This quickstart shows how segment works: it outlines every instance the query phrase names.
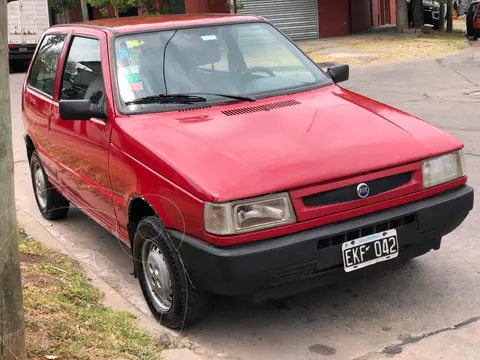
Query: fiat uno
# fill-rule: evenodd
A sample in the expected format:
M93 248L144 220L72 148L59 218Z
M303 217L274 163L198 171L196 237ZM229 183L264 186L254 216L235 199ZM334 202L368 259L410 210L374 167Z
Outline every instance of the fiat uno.
M196 322L206 312L208 295L250 296L259 301L287 296L404 261L440 248L442 237L460 226L473 206L473 190L467 184L463 146L456 138L417 118L336 85L349 77L348 65L336 65L324 71L265 19L251 16L219 15L179 15L111 19L55 26L45 32L35 54L24 84L22 106L26 145L35 197L41 214L52 221L66 216L71 202L131 248L135 272L149 308L162 324L175 329Z

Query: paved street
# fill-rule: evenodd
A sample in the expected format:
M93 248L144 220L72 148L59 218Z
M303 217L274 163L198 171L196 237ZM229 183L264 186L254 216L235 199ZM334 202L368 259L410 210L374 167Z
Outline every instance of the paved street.
M182 334L200 345L195 351L206 358L221 358L246 360L339 359L382 359L395 354L395 359L458 359L467 360L480 359L480 291L479 200L474 210L458 230L444 239L441 249L409 262L363 279L301 295L279 302L254 305L228 299L218 299L205 321ZM438 60L432 59L354 68L346 87L416 115L459 137L466 145L467 161L470 185L480 190L480 73L479 69L480 49L471 48L461 54ZM26 212L47 227L80 262L96 273L136 307L148 313L136 280L131 275L132 267L127 251L116 239L76 209L72 209L67 219L53 223L41 219L33 197L22 137L23 129L20 113L21 88L24 74L13 74L10 78L11 84L17 203L21 212ZM480 199L478 190L475 196Z

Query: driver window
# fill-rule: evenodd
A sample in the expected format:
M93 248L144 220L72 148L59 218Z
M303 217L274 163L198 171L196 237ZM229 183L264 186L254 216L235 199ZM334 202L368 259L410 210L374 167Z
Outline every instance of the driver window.
M301 61L284 43L284 41L289 41L274 33L275 29L255 24L250 26L238 27L237 33L238 45L248 69L260 69L252 72L257 75L266 76L265 70L273 71L277 77L291 78L308 83L316 81L311 72L303 65Z
M62 79L62 85L61 98L72 100L88 99L95 104L100 104L104 103L105 99L104 79L103 79L101 63L100 41L97 39L76 36L73 39L66 62Z

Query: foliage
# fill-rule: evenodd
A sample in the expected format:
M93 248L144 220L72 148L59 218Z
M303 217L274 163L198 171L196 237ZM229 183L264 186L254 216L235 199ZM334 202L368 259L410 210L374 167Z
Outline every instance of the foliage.
M157 14L169 14L170 12L170 7L169 0L137 0L137 5L139 9L143 9L146 13L150 15ZM180 0L174 0L179 3L180 3Z
M53 12L58 13L59 13L66 9L74 8L77 4L77 0L51 0L50 3L51 9L52 7Z
M105 16L108 12L107 8L112 7L114 10L115 16L118 17L120 13L129 9L130 7L138 5L138 0L86 0L91 6L96 8L100 8L101 13Z

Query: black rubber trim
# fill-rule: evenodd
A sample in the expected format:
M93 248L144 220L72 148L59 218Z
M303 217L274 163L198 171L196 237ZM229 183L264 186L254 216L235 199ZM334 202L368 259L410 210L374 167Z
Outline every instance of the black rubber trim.
M352 185L320 193L309 195L302 198L302 201L305 206L310 207L323 206L340 203L358 200L360 199L357 192L357 184ZM377 195L394 189L406 184L411 181L412 173L408 172L377 179L371 181L365 182L370 187L369 197Z
M298 291L323 286L345 276L342 265L341 244L334 244L325 248L319 248L319 240L335 238L336 234L345 234L370 227L375 224L390 223L399 219L411 219L396 226L400 249L399 258L404 260L440 247L441 238L459 226L473 207L474 192L470 186L464 185L449 191L415 202L341 222L327 225L297 233L247 244L228 247L217 247L170 229L169 234L179 250L192 282L196 288L224 295L245 295L252 294L258 297L280 296L293 293L297 283L302 283ZM364 268L353 273L363 274Z

